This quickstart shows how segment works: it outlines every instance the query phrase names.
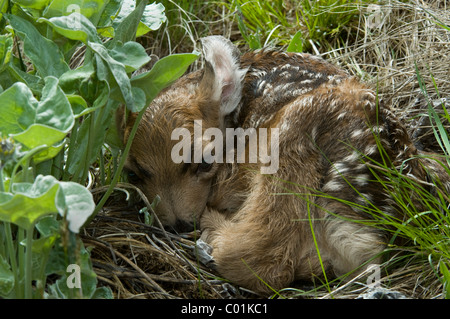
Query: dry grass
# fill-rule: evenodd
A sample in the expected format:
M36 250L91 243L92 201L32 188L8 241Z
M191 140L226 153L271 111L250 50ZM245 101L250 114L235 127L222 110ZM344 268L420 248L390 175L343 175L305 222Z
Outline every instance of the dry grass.
M377 89L380 99L397 111L398 116L405 120L412 120L419 113L424 111L419 108L424 106L422 93L417 80L416 65L425 82L428 94L432 100L450 96L450 31L439 25L439 23L450 27L450 4L445 1L436 0L426 1L411 1L407 3L392 0L379 7L378 20L368 13L375 7L361 6L360 23L358 27L358 37L354 42L339 49L323 53L323 56L344 67L352 73Z
M431 0L425 1L414 0L406 4L396 1L386 1L380 12L380 24L368 24L367 7L361 7L360 23L355 28L352 38L347 39L342 47L329 52L319 52L324 57L343 67L378 89L380 98L395 109L398 115L410 125L412 133L418 129L415 125L424 122L417 119L417 115L423 113L423 95L418 85L415 64L424 78L428 94L434 99L450 96L450 32L435 22L450 26L450 8L446 1ZM108 205L84 231L83 240L87 246L92 247L92 262L101 284L111 287L115 298L252 298L259 297L220 278L217 273L199 263L195 255L195 241L200 233L173 234L163 230L155 220L154 226L146 225L141 214L137 213L139 209L150 204L145 199L134 206L126 206L120 191L111 198ZM442 285L433 272L433 267L424 267L422 259L411 258L407 263L404 257L416 252L397 252L383 267L381 284L412 298L442 298ZM355 298L369 291L364 275L358 280L347 283L333 283L313 286L309 283L295 283L296 290L288 289L279 293L285 297L324 298ZM221 25L230 28L230 22L225 20L208 24L212 30L219 30ZM205 23L191 17L184 26L186 30ZM223 30L219 33L236 36L236 26L232 29ZM194 48L194 38L186 35ZM163 30L159 37L167 36L167 30ZM195 37L204 35L189 31ZM421 129L430 132L425 124ZM161 48L148 50L156 50L162 53ZM224 13L223 17L230 16Z
M201 264L197 259L195 242L200 235L199 231L182 234L177 234L165 231L154 214L153 225L145 224L143 215L137 213L142 206L122 206L126 202L120 193L115 195L109 204L84 231L82 237L85 244L93 249L91 253L91 259L99 280L101 284L110 286L117 298L243 298L257 295L235 286L220 278L211 270ZM138 204L150 207L150 203L140 191L130 184L119 184L118 188L125 192L130 192L143 197ZM104 189L93 190L93 194L100 194Z

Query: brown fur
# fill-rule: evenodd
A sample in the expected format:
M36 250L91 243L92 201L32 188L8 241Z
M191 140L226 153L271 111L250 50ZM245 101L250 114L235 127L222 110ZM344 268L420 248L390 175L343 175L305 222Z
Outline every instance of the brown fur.
M310 279L323 273L317 253L318 248L327 272L337 275L345 274L380 254L389 240L389 233L351 221L373 218L363 207L378 206L387 214L401 219L402 215L385 189L381 188L364 158L380 162L387 160L414 178L425 181L436 175L446 184L449 180L442 167L434 161L414 157L420 154L402 126L385 106L379 105L374 92L343 71L314 56L266 50L246 53L239 60L237 51L226 39L214 37L205 39L206 68L186 75L160 94L152 103L140 124L126 164L136 183L150 199L159 194L162 200L155 210L164 225L185 228L200 223L202 238L213 247L213 256L219 272L233 282L262 293L270 291L264 282L275 289L283 288L296 279ZM261 164L215 163L211 165L175 163L170 159L171 149L178 142L171 140L171 131L182 126L193 132L194 120L203 120L203 130L210 128L279 128L279 168L275 175L264 175L259 172ZM133 119L123 124L123 114L118 113L119 124L125 141ZM346 204L342 201L357 203L361 208ZM341 199L335 200L320 195L325 194ZM311 228L314 232L318 247L314 244Z

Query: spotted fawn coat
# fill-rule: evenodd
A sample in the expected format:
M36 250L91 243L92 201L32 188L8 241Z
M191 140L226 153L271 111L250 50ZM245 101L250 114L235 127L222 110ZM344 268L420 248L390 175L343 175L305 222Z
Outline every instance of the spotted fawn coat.
M206 66L201 70L185 75L159 95L148 108L138 129L126 165L130 180L142 189L150 200L157 194L162 198L155 212L165 226L187 231L195 225L202 230L202 239L211 246L215 265L221 275L237 284L262 293L285 287L297 279L307 280L323 274L322 264L327 273L338 276L354 270L367 262L375 262L390 239L389 232L372 226L368 223L376 213L383 218L403 218L390 193L391 189L380 184L389 185L388 177L377 164L382 163L402 171L404 175L428 185L436 178L448 183L444 168L430 157L417 157L423 153L418 151L403 127L388 108L378 103L375 92L344 71L313 55L264 50L249 52L241 56L236 48L225 38L215 36L202 39ZM259 169L264 163L174 163L170 153L178 141L171 136L174 129L184 127L194 134L194 120L202 120L202 130L217 128L224 132L228 128L278 129L278 139L268 138L268 144L277 142L279 165L275 174L261 174ZM122 112L118 112L118 124L125 142L134 120L133 115L125 123ZM203 139L199 142L204 146L210 141Z

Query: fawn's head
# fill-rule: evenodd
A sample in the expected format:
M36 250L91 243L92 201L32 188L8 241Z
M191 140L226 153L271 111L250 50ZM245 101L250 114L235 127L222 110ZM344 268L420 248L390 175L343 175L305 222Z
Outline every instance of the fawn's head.
M201 129L215 128L225 130L225 117L236 109L241 99L242 85L246 71L239 68L240 64L239 52L227 39L217 36L213 36L202 39L205 69L184 76L162 92L152 101L140 123L126 162L125 169L131 182L140 188L150 201L157 195L162 199L155 211L163 225L182 231L192 229L195 220L197 221L205 208L210 195L211 183L221 164L195 160L193 152L182 155L187 158L182 162L174 161L171 155L174 147L180 141L172 139L172 133L181 128L190 135L191 149L194 148L195 139L204 146L209 142L194 136L194 121L201 120ZM137 115L131 114L126 121L123 108L117 112L118 129L125 143Z

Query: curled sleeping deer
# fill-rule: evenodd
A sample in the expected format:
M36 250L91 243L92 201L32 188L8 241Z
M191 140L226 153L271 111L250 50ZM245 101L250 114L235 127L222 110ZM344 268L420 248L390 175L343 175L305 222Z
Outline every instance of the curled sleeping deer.
M182 231L192 230L194 226L202 230L202 239L211 246L215 265L220 274L235 283L261 293L286 287L295 279L308 280L323 274L320 259L327 273L338 276L352 271L369 261L376 260L389 241L389 232L358 222L373 219L370 207L377 207L387 216L402 218L401 211L379 181L385 175L376 173L375 163L389 162L394 167L401 167L402 172L419 180L449 182L443 167L429 157L417 157L423 153L415 147L405 129L388 108L379 103L374 91L344 71L312 55L266 50L250 52L241 55L235 46L223 37L211 36L202 39L205 67L182 77L156 97L147 110L139 126L126 163L129 180L140 188L151 201L157 194L162 198L155 211L163 225ZM125 142L134 121L133 115L124 120L123 109L117 113L118 127Z

